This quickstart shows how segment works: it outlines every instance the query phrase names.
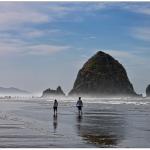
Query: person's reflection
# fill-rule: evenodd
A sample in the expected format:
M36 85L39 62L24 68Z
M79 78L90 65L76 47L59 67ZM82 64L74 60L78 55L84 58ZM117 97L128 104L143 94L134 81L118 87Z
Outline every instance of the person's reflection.
M82 137L88 143L96 145L98 147L114 147L123 139L124 133L124 128L121 126L125 124L125 122L123 116L119 116L118 117L117 112L115 116L113 111L112 115L109 111L107 115L98 113L90 115L85 115L83 120L82 117L83 116L77 116L77 122L76 126L77 130L77 134Z
M57 119L57 115L53 115L53 124L54 132L56 132L58 124Z
M82 119L83 119L82 116L83 115L78 115L77 118L77 127L79 131L80 131Z

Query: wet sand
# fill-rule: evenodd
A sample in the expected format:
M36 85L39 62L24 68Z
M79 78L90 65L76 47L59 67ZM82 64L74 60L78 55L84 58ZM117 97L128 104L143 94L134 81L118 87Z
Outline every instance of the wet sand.
M46 147L61 147L63 148L68 147L72 148L83 147L122 147L150 147L150 105L148 99L146 105L142 104L138 105L131 103L126 104L126 103L117 104L107 103L84 103L83 116L79 117L75 106L75 102L59 102L59 106L57 118L53 116L52 102L45 100L26 100L22 101L8 100L0 100L0 147L10 147L14 148L18 147L22 148L33 147L37 148Z

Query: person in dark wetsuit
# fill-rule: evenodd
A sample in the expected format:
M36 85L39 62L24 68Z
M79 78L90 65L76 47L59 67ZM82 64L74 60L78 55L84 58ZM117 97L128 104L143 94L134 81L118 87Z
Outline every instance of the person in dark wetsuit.
M53 107L54 111L54 116L57 115L57 111L58 103L56 99L55 98Z
M78 107L79 116L82 115L82 111L83 103L81 99L81 97L79 97L79 99L76 104L77 109Z

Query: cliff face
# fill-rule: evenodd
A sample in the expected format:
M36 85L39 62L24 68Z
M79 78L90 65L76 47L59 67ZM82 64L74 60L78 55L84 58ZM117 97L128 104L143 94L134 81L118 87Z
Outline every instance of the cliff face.
M148 85L146 89L146 96L150 97L150 85Z
M50 89L50 88L43 91L42 97L56 96L65 96L65 95L63 91L59 85L58 88L55 90Z
M76 79L74 83L73 89L70 91L69 95L116 95L136 95L134 91L133 87L128 78L126 71L122 65L116 60L111 56L101 51L99 51L92 57L87 61L79 71Z

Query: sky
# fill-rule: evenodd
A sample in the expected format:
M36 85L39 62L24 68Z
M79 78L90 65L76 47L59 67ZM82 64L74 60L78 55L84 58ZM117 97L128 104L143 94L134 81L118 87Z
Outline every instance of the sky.
M0 68L1 72L0 79L0 87L15 87L35 93L39 93L48 88L56 89L59 84L66 93L67 93L71 90L79 70L86 61L99 50L103 51L111 55L121 63L125 68L129 78L137 93L144 93L147 86L150 82L150 2L70 2L0 2Z

